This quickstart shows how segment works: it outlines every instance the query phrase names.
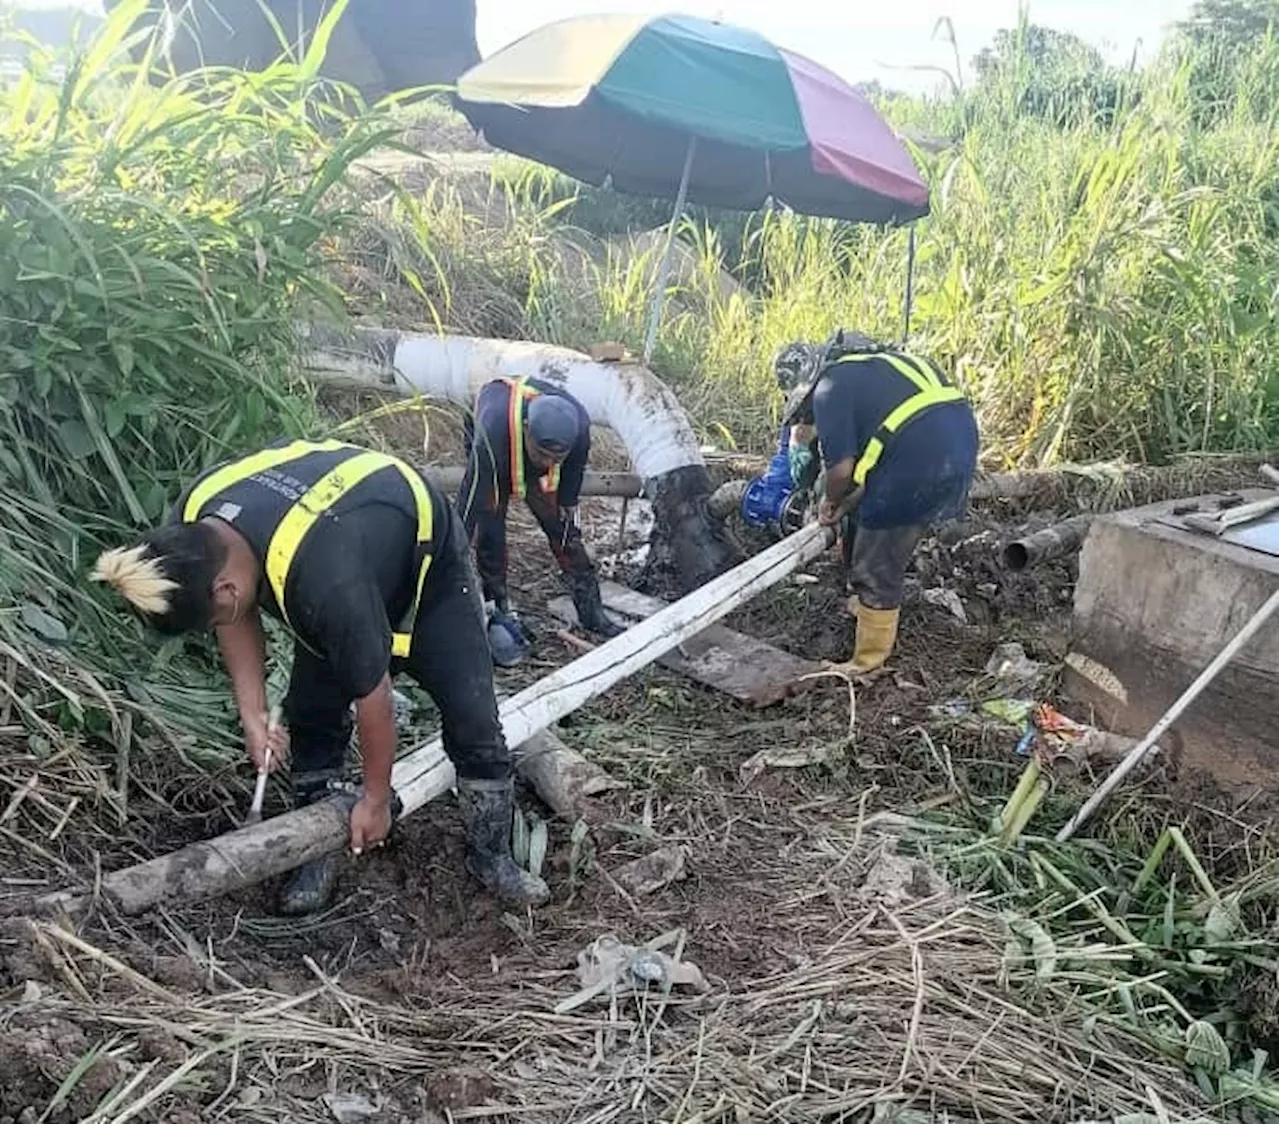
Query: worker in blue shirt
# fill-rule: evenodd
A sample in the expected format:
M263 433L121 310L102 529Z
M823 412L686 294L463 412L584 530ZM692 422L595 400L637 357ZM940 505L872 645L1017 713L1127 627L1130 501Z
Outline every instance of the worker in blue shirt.
M473 539L484 598L506 619L510 611L507 584L506 519L510 499L523 499L545 534L562 572L566 575L579 621L585 629L607 638L623 631L605 615L596 571L583 542L578 519L579 496L590 447L590 419L584 407L568 393L546 381L533 378L497 379L485 384L478 393L473 413L466 421L467 466L456 502L467 534Z
M818 521L826 525L844 524L843 545L849 608L856 625L853 655L838 669L863 675L883 667L896 642L905 573L918 541L932 521L962 515L977 460L979 440L975 416L962 391L930 360L843 330L819 348L802 342L790 345L779 354L774 367L781 388L788 394L783 421L792 427L790 452L794 482L803 487L807 478L819 483ZM842 509L849 496L859 487L863 494L854 512L846 517Z

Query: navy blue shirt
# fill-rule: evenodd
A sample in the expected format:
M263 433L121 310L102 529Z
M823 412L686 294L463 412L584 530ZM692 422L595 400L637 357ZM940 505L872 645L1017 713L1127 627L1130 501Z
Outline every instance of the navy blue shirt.
M876 466L868 474L858 516L859 524L875 529L905 526L958 515L966 500L968 484L976 467L978 444L977 425L968 401L956 401L931 407L912 418L889 439ZM889 414L918 389L886 360L870 357L832 365L819 380L812 399L812 412L823 460L828 469L844 460L858 460Z

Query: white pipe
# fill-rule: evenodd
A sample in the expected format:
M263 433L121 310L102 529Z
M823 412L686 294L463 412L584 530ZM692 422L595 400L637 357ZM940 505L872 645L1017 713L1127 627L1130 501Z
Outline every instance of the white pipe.
M812 523L517 694L499 704L499 714L507 745L518 746L636 671L642 669L826 550L835 538L832 530ZM211 897L286 871L310 859L341 848L347 840L347 817L331 800L318 803L104 876L100 888L127 912L142 912L167 897ZM391 780L406 816L453 787L456 775L438 737L395 763ZM41 900L45 908L70 907L75 896L60 891ZM255 855L252 877L235 862L236 853Z
M684 467L705 467L699 444L685 412L673 392L646 367L637 363L603 363L573 350L536 343L372 329L340 332L304 327L307 346L302 362L308 370L371 385L451 400L470 408L480 387L499 377L534 376L563 388L584 406L593 423L611 427L625 444L637 473L647 482Z
M825 551L834 539L834 531L813 523L722 575L506 700L499 706L503 732L509 746L522 743L630 675L650 664ZM439 738L396 763L391 781L408 814L437 794L444 770L452 771Z
M643 360L646 364L651 360L658 332L670 268L673 245L677 228L683 213L697 144L697 135L691 135L689 141L672 215L668 228L662 257L660 262L643 352Z
M1280 591L1276 591L1241 630L1223 649L1167 711L1143 739L1139 741L1066 825L1057 833L1056 842L1066 842L1088 820L1126 776L1142 761L1151 748L1266 622L1280 603Z

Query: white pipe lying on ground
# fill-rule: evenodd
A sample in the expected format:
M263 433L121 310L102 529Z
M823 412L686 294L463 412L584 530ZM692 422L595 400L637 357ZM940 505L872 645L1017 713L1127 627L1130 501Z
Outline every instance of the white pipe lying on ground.
M646 367L637 363L599 362L578 351L537 343L363 328L347 331L312 327L305 330L304 366L313 373L336 375L364 385L385 387L446 399L470 407L479 389L488 382L503 377L536 377L561 387L581 403L594 423L612 428L625 444L639 476L648 481L681 468L705 466L699 442L675 394Z
M649 664L821 554L834 540L833 530L812 523L499 704L499 713L507 745L520 746L597 695ZM348 837L348 814L337 800L327 800L101 877L100 888L126 913L140 913L166 900L197 900L241 889L343 847ZM392 781L406 816L454 786L454 770L438 738L395 763ZM59 892L40 900L43 907L73 909L84 900Z

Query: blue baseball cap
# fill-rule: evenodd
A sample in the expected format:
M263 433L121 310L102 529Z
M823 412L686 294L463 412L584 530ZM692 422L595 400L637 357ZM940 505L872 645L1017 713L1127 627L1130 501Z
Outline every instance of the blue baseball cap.
M526 411L526 420L530 437L538 447L554 454L566 455L576 444L580 435L580 415L574 404L562 396L553 394L541 394L531 400Z

